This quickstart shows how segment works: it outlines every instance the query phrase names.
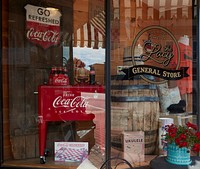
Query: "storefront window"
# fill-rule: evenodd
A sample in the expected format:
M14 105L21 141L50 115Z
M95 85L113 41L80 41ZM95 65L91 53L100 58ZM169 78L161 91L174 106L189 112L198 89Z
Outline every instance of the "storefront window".
M18 0L16 1L3 1L4 5L3 10L4 11L3 18L4 27L3 34L3 45L5 50L3 52L3 112L3 130L4 134L3 141L3 166L10 167L15 166L21 168L25 167L33 167L38 166L48 168L48 166L57 168L67 166L76 168L80 165L100 165L105 159L105 100L104 77L105 47L105 20L104 1L89 1L81 0L77 1L67 0L40 0L34 1Z
M196 20L198 19L197 1L187 0L114 0L108 1L95 0L2 0L2 109L3 143L1 148L2 160L1 166L9 168L15 167L20 168L28 167L35 168L99 168L108 160L114 159L111 165L122 169L127 165L135 168L149 165L150 161L159 155L166 156L165 125L171 124L184 125L188 122L198 124L199 120L197 116L199 108L198 75L198 44L197 37L198 33ZM106 16L110 18L110 31L106 33ZM106 132L111 128L111 140L108 140ZM105 10L106 3L110 3L110 11ZM111 156L107 160L108 149L111 148ZM110 66L110 73L105 71ZM110 103L110 108L106 107L108 102ZM106 88L109 83L110 91ZM105 99L110 95L110 100ZM112 147L107 147L110 142ZM105 119L110 115L111 119ZM109 57L110 62L106 63ZM110 48L109 52L105 51Z
M188 121L196 123L196 118L193 108L194 101L193 96L195 92L193 87L196 83L193 78L194 63L193 50L194 33L192 30L193 22L192 17L193 15L192 0L179 1L151 0L153 1L139 0L134 1L128 0L115 1L113 8L119 8L118 13L120 24L116 26L112 24L112 30L117 29L119 36L116 36L111 30L111 39L116 39L112 41L111 60L111 72L112 76L111 85L111 136L112 154L117 155L124 158L136 167L149 160L156 155L166 155L166 151L164 148L163 135L165 132L164 125L173 123L177 125L183 125ZM113 24L116 19L113 17ZM115 11L113 16L117 16Z

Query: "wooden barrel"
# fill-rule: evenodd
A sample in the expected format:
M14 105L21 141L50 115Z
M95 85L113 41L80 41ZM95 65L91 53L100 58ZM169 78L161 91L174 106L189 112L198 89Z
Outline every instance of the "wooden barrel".
M132 56L131 49L132 51L132 46L130 46L124 49L123 64L125 66L131 66L133 65L133 61L134 59L134 64L137 65L143 65L144 63L142 60L141 56L143 52L142 49L144 49L140 46L141 47L136 46L134 50L134 54Z
M144 131L145 137L145 154L155 154L157 143L158 136L159 118L159 114L160 110L159 105L159 99L156 85L155 84L151 84L147 82L142 79L138 79L136 80L112 80L111 83L111 98L112 102L111 103L112 109L114 108L116 110L118 107L120 112L123 108L125 109L132 114L132 131ZM113 112L112 110L113 116L116 111Z

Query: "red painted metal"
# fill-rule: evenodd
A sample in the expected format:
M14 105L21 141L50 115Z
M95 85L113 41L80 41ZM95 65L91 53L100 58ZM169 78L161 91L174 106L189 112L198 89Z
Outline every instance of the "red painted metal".
M86 114L85 110L89 104L89 100L92 98L88 98L81 95L82 92L94 93L104 93L104 87L102 86L94 85L78 86L80 85L74 86L56 86L46 85L42 85L38 87L38 110L39 132L39 148L40 156L44 156L44 152L46 147L47 123L51 121L51 122L58 121L78 121L93 120L95 117L95 115L91 113L90 114Z

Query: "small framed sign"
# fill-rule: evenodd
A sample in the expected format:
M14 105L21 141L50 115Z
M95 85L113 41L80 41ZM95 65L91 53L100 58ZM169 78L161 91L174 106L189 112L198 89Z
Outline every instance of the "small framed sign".
M87 158L88 154L88 142L55 142L55 146L54 159L56 161L75 162L81 162Z
M142 131L133 131L129 132L125 132L123 133L124 141L123 147L124 151L124 159L125 159L131 163L137 162L141 162L144 161L144 132Z

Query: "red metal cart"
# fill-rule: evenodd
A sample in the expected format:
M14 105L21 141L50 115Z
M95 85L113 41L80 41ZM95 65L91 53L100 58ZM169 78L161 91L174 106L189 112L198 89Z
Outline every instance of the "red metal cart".
M83 92L94 93L94 98L97 93L104 93L104 89L103 86L94 85L82 86L56 86L42 85L38 87L38 110L39 132L39 147L40 159L40 163L44 164L46 161L47 152L45 150L46 147L47 123L51 121L51 122L58 121L84 121L93 120L95 116L95 115L91 113L90 114L86 114L85 110L89 104L89 100L91 100L91 97L90 99L81 95Z

